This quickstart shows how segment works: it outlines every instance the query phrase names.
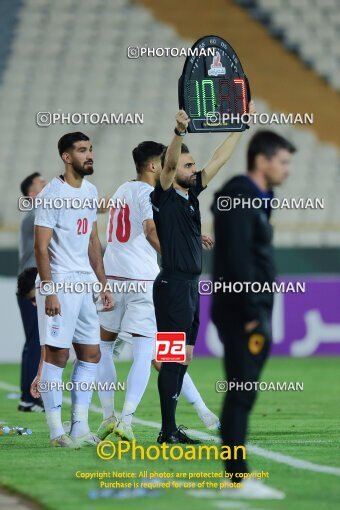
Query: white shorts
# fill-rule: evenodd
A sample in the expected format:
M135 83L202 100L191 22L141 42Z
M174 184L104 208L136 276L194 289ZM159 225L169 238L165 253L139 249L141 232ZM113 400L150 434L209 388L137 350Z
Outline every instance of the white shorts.
M153 298L153 281L142 282L146 288L146 292L125 292L113 292L114 306L113 310L106 312L98 312L100 325L107 331L116 333L123 332L154 338L157 330Z
M40 340L41 345L49 345L61 348L70 348L73 343L96 345L100 343L100 333L98 315L92 291L80 293L66 292L59 290L57 295L61 308L61 314L50 318L45 312L45 302L46 296L42 295L39 290L38 283L36 283L36 300L38 312L38 320ZM72 273L72 275L67 275L67 281L86 281L83 274Z

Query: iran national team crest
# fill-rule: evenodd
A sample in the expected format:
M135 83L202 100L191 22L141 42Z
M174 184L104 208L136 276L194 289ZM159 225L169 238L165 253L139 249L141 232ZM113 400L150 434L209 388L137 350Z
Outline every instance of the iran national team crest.
M222 66L220 53L216 50L216 54L213 58L213 60L209 70L208 71L208 75L216 77L220 75L225 75L226 73L226 68Z
M59 326L55 325L52 325L51 328L51 336L54 337L58 336L59 332Z

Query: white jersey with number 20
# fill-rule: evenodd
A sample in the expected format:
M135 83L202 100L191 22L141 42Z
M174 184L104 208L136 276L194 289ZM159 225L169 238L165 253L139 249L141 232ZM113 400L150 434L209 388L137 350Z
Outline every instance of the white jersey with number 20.
M118 207L110 209L109 221L107 228L107 245L104 256L104 262L105 272L107 277L115 277L139 280L154 280L159 272L159 267L157 263L157 253L147 240L144 233L143 226L143 222L148 219L153 219L153 214L150 199L150 194L154 188L150 185L144 182L138 181L129 181L120 186L111 199L117 203Z
M93 202L98 198L96 187L84 178L79 188L75 188L59 177L52 179L37 197L47 202L37 207L35 218L35 225L49 228L54 231L49 246L50 265L52 274L79 272L93 273L88 254L89 242L93 224L97 219L97 210L94 203L92 207L76 208L69 206L60 207L56 200L60 200L62 206L64 199L66 205L74 199L78 200L80 205L87 199Z

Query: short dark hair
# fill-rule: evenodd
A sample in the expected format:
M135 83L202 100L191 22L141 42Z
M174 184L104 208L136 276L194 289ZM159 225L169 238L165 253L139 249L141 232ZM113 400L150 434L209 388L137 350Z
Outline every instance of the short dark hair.
M162 154L165 147L163 144L152 141L143 141L138 146L133 149L132 154L136 167L137 173L141 173L141 172L149 160Z
M187 146L183 143L181 145L181 154L186 154L190 152ZM168 147L165 147L161 158L161 163L163 169L164 166L165 158Z
M36 277L38 272L36 267L31 267L26 269L21 273L19 274L17 282L17 296L21 297L26 298L29 292L35 287L35 283Z
M74 143L78 142L79 141L89 141L89 137L81 132L71 132L73 133L68 133L64 135L59 139L58 143L58 147L59 155L62 156L62 154L72 147Z
M261 154L265 155L268 159L272 157L281 149L285 149L292 153L296 153L296 148L293 144L283 137L271 131L267 130L263 130L257 132L251 139L248 146L247 157L247 167L248 171L254 170L255 163L255 159L257 155Z
M20 189L23 196L28 196L29 190L29 189L33 183L33 181L36 177L40 177L42 175L38 172L34 172L28 176L21 182Z

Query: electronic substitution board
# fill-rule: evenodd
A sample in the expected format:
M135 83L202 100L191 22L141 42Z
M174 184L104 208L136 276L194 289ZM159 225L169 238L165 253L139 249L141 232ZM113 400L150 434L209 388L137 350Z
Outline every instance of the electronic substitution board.
M194 133L207 132L243 131L249 126L242 120L242 115L248 113L248 106L251 96L248 81L238 57L228 42L219 37L211 35L201 38L192 46L190 54L186 59L182 74L179 80L179 107L185 110L190 118L188 132Z

